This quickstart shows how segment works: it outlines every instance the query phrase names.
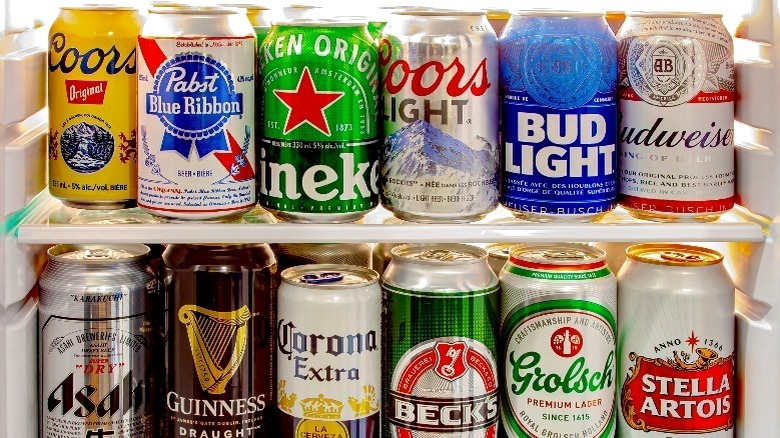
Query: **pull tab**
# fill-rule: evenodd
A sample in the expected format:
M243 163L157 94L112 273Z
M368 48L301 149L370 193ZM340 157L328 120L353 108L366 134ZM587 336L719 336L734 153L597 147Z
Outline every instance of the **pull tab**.
M469 260L476 258L468 253L458 251L438 249L432 249L419 254L416 258L422 260L448 261Z
M306 274L300 277L299 279L302 283L313 284L336 283L344 279L344 274L337 272L324 272L317 274Z
M83 258L85 260L109 260L113 259L114 251L109 249L88 249L84 251Z
M688 262L698 262L704 260L701 256L694 254L688 254L676 251L665 251L660 254L661 259L677 262L683 263Z
M586 254L580 251L574 250L547 250L542 253L544 258L548 259L557 260L583 260L587 258Z

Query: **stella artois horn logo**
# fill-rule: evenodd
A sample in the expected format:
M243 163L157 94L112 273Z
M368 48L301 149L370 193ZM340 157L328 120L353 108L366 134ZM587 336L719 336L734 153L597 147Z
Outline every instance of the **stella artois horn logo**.
M468 347L465 342L460 341L452 343L440 342L435 345L436 361L435 370L438 375L446 380L453 381L462 377L466 372L468 367L466 361L466 354Z

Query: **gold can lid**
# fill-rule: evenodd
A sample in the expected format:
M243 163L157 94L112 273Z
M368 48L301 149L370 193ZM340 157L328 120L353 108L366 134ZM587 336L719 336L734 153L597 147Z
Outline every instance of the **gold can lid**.
M111 4L107 3L103 4L99 3L87 3L89 4L75 5L68 5L60 7L61 10L91 11L104 11L127 12L138 11L138 8L129 4Z
M669 266L703 266L721 263L723 259L723 255L716 251L706 248L694 246L678 244L640 244L629 247L626 251L627 257L645 263Z

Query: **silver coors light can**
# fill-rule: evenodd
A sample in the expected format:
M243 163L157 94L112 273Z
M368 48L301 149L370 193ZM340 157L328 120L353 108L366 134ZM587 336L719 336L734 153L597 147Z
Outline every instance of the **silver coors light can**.
M622 414L618 421L618 436L625 438L663 438L696 435L722 438L734 436L735 412L739 403L735 386L735 347L734 284L723 266L721 254L710 249L677 244L645 244L628 247L626 260L618 275L619 293L618 378L622 386L619 403Z
M382 296L377 273L364 267L332 264L311 264L283 270L278 296L278 343L276 351L277 364L278 404L281 412L279 436L285 438L324 436L356 438L378 438L380 429L381 383L381 324Z
M615 277L607 265L605 252L585 244L563 243L516 245L500 275L502 294L501 304L503 376L502 397L504 431L510 437L582 436L606 438L615 436L614 404L616 389L616 339L617 285Z
M153 392L157 390L155 381L157 374L152 361L155 331L150 314L154 297L158 295L156 278L148 263L149 248L143 245L80 245L57 245L48 251L48 264L39 281L40 290L39 311L40 436L68 438L99 437L154 438L156 426Z
M405 10L394 13L384 30L379 50L379 58L383 79L382 90L384 102L384 144L381 155L380 193L383 205L401 219L417 222L468 222L478 220L496 208L498 201L499 148L498 139L498 42L484 12L430 10L424 11Z

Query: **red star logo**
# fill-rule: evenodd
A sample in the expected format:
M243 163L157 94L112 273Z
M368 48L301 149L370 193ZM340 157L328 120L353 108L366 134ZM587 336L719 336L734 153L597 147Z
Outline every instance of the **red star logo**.
M695 347L699 342L699 338L696 337L693 331L692 331L691 335L686 341L686 342L691 348L692 353Z
M317 91L308 68L304 67L302 74L295 90L273 90L276 97L289 109L283 133L287 134L305 123L310 125L327 136L330 136L330 129L325 114L325 110L341 98L346 93L339 91Z

